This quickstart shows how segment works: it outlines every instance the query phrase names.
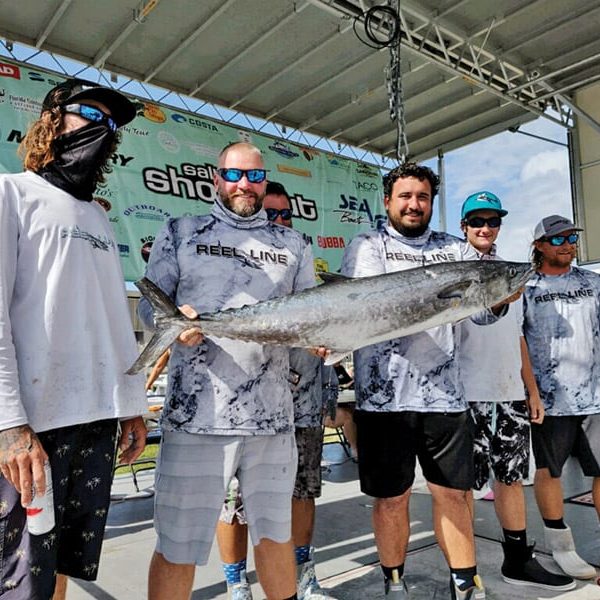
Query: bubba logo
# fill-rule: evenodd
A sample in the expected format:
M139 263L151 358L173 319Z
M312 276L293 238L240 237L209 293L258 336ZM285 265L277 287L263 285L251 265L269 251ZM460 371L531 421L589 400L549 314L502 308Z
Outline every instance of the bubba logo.
M345 242L343 237L339 236L318 236L317 238L318 246L321 248L345 248Z
M17 79L20 79L20 69L16 66L6 63L0 63L0 76L9 77Z

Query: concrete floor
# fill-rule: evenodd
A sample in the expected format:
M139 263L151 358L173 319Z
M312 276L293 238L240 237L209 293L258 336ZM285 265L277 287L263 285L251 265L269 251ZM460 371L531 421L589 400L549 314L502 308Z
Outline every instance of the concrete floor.
M324 469L323 497L318 500L317 521L315 537L317 571L323 587L329 588L340 600L367 600L383 598L383 588L371 526L371 499L360 492L355 464L347 460L338 443L325 446L324 461L330 465ZM152 498L136 497L111 504L98 581L92 582L71 581L67 600L143 600L146 596L146 575L155 540L152 524ZM448 569L434 538L431 523L431 501L422 478L417 478L411 503L411 542L405 570L412 600L448 599ZM563 600L600 600L600 585L580 582L575 590L558 594L503 583L499 573L502 555L499 539L500 531L495 516L492 502L477 501L475 526L479 569L487 589L487 598L491 600L509 600L553 598ZM573 529L581 557L600 567L600 531L595 510L591 507L566 503L566 519ZM216 547L212 549L209 565L196 570L193 600L226 599L225 586ZM552 569L554 564L544 548L542 523L535 505L532 488L525 488L529 511L529 538L537 540L536 552L540 561ZM591 480L582 477L577 467L568 464L565 480L565 497L591 490ZM116 478L113 490L116 496L134 493L131 476ZM153 470L139 476L142 489L152 491ZM253 587L255 600L265 598L257 583ZM251 556L249 562L250 581L257 581Z

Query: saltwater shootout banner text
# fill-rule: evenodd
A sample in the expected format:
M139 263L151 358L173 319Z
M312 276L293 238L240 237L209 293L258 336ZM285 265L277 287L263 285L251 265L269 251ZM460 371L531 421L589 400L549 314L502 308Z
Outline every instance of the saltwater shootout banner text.
M169 217L209 213L215 197L213 177L219 151L230 142L240 140L252 142L263 152L269 180L281 182L291 196L295 228L311 238L318 269L334 271L338 269L344 248L356 233L375 226L383 218L381 175L376 167L259 134L197 115L140 100L137 118L123 129L123 140L113 158L114 169L105 188L98 190L96 198L106 210L116 235L126 279L132 281L142 276L154 238ZM0 172L19 172L23 167L16 153L18 145L29 125L38 117L42 100L46 93L64 78L23 64L0 61Z

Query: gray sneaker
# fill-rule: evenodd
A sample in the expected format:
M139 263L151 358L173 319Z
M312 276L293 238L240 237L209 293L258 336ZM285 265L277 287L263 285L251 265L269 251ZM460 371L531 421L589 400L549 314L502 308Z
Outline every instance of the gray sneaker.
M385 597L391 600L409 600L408 590L405 582L402 577L398 583L394 582L390 579L385 579Z
M315 573L315 562L311 559L298 567L297 596L299 600L336 600L334 596L320 586Z
M228 600L253 600L252 592L250 585L246 579L246 574L245 570L241 572L241 582L228 586L228 594L227 596Z

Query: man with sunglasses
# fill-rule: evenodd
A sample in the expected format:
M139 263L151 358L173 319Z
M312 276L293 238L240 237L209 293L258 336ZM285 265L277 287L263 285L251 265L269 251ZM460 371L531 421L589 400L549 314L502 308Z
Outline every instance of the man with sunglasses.
M149 600L188 600L192 590L195 566L207 563L225 493L233 476L239 480L260 582L269 600L296 599L296 568L291 533L291 503L297 460L294 438L292 395L289 382L289 353L288 348L214 337L203 337L197 328L184 332L171 351L167 397L162 419L163 438L156 479L155 522L158 538L149 573ZM220 155L214 183L218 194L210 215L170 219L153 244L146 274L190 316L246 305L296 292L315 285L312 251L297 231L270 223L262 206L267 184L262 154L254 145L239 142L225 147ZM151 328L153 323L150 304L143 298L138 309L142 320Z
M313 538L315 519L315 499L321 495L321 467L323 432L323 414L325 409L336 404L338 390L337 377L332 367L324 367L322 359L300 348L291 348L290 353L290 383L293 395L295 437L298 455L297 471L292 500L292 536L298 573L297 578L298 600L326 600L335 598L320 586L315 572L314 549L311 544ZM247 534L246 519L238 483L235 479L230 486L217 529L217 538L228 587L228 597L232 600L252 600L251 587L246 579ZM292 227L292 210L289 196L284 186L277 182L268 181L263 204L268 221L284 227Z
M142 378L123 374L137 354L116 241L104 209L92 197L111 169L109 160L120 140L118 129L135 118L135 105L118 91L74 78L52 88L43 101L40 117L31 125L20 147L26 172L0 176L0 412L0 544L2 549L1 594L5 600L61 600L65 598L67 576L88 580L96 579L109 502L119 421L121 461L132 462L144 449L146 432L141 415L148 410ZM32 500L32 486L40 496L50 484L44 475L44 463L48 463L52 480L55 527L39 536L28 529L25 510Z
M545 541L555 560L566 573L576 578L589 579L596 576L596 569L577 554L571 530L565 523L561 475L566 460L572 454L577 457L585 475L593 478L593 499L596 510L600 517L600 370L598 358L600 354L600 275L571 265L576 255L579 228L567 217L552 215L544 218L535 226L532 255L537 274L526 283L523 300L524 312L523 330L529 349L533 368L544 405L546 415L542 424L532 426L532 441L537 470L534 484L537 503L544 522Z
M373 522L376 542L383 572L386 599L401 600L408 598L408 590L403 579L404 565L410 533L409 503L417 457L433 498L433 517L436 536L450 568L449 586L451 600L482 600L486 593L477 573L473 527L467 493L473 486L473 442L468 405L465 399L456 355L457 341L455 325L449 324L431 330L362 348L354 353L357 439L360 483L363 492L374 497ZM476 252L457 237L430 229L434 198L440 183L438 176L428 167L409 162L396 167L383 178L384 202L389 222L377 230L360 234L353 239L344 254L342 273L347 276L364 277L413 268L437 262L451 262L477 259ZM494 322L507 309L500 305L473 317L480 324Z
M540 424L543 420L544 413L522 332L522 304L520 299L513 303L503 319L484 328L466 320L460 324L459 359L463 384L475 427L474 440L475 489L480 490L488 483L491 466L494 476L495 510L503 532L504 561L501 567L502 578L508 583L561 591L572 589L576 586L571 578L551 573L542 567L533 554L533 546L527 546L526 519L526 507L522 481L528 474L530 447L530 423ZM498 197L489 191L481 191L471 195L463 202L461 213L461 227L467 242L477 253L481 260L502 260L497 256L495 243L501 228L502 218L508 214Z

